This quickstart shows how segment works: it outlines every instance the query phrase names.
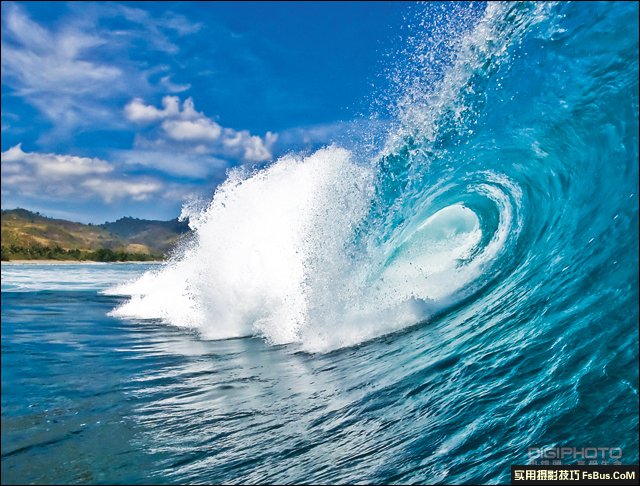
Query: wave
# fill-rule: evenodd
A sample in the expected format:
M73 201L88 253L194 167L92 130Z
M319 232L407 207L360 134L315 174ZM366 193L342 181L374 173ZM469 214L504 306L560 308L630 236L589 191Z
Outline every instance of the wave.
M638 3L582 6L570 3L489 3L479 19L476 12L457 8L455 18L430 17L438 28L421 23L423 42L413 42L404 76L394 102L396 120L379 155L366 159L334 144L306 157L289 155L252 174L233 172L203 211L188 212L194 235L162 268L150 270L136 281L109 290L128 297L111 315L128 319L160 319L170 324L197 329L206 340L256 335L274 344L298 343L307 351L326 351L355 344L420 323L463 305L473 316L553 302L557 308L574 311L587 293L605 292L612 299L627 299L637 286L638 196L638 25L625 19L638 17ZM440 71L424 68L446 43L448 66ZM625 283L617 295L611 282Z

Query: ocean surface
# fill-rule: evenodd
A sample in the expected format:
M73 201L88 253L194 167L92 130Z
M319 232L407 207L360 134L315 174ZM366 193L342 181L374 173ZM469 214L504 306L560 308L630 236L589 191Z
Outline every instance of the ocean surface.
M374 150L346 144L328 146L312 154L287 156L258 171L232 173L205 207L184 207L195 233L165 264L2 264L2 483L399 483L486 484L509 483L511 465L533 462L528 448L620 448L622 464L637 464L639 447L638 74L638 3L525 3L478 6L427 6L388 71L396 86L383 96L393 120Z

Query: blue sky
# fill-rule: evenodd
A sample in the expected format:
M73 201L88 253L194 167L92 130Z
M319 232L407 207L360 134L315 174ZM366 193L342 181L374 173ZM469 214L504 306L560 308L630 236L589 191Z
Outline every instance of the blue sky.
M57 217L96 222L128 215L147 218L167 219L177 216L184 201L194 197L208 198L230 167L263 165L290 151L307 151L344 138L349 129L364 122L374 93L382 87L385 56L397 41L409 4L401 2L256 3L162 2L145 3L59 2L2 2L2 208L24 207Z
M457 35L483 7L481 3L436 2L419 5L409 2L2 2L2 144L2 208L24 207L52 216L87 222L101 222L125 216L158 219L175 218L186 201L208 200L231 168L259 168L290 152L309 152L329 143L359 147L384 143L383 133L390 121L386 102L399 72L400 83L444 69L446 55L426 66L416 49L427 49L431 41Z

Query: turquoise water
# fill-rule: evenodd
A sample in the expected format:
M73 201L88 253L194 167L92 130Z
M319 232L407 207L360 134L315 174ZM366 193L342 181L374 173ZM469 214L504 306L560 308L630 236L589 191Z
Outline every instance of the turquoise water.
M189 212L196 236L165 265L2 265L2 482L445 483L507 483L511 465L529 462L528 447L621 447L623 464L638 464L638 3L491 4L471 21L448 19L471 27L449 44L415 38L407 67L410 73L393 95L396 120L379 155L369 158L357 150L330 146L309 156L288 156L255 175L234 174L205 209ZM431 48L452 54L445 69L411 71Z

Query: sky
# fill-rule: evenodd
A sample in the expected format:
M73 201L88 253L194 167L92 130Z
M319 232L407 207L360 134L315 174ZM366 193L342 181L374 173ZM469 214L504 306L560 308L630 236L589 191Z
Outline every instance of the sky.
M186 201L209 198L231 168L258 168L289 152L306 152L337 141L367 122L372 99L384 88L385 57L399 40L409 4L402 2L68 2L2 2L1 88L2 209L22 207L54 217L98 223L126 216L154 219L174 219Z

